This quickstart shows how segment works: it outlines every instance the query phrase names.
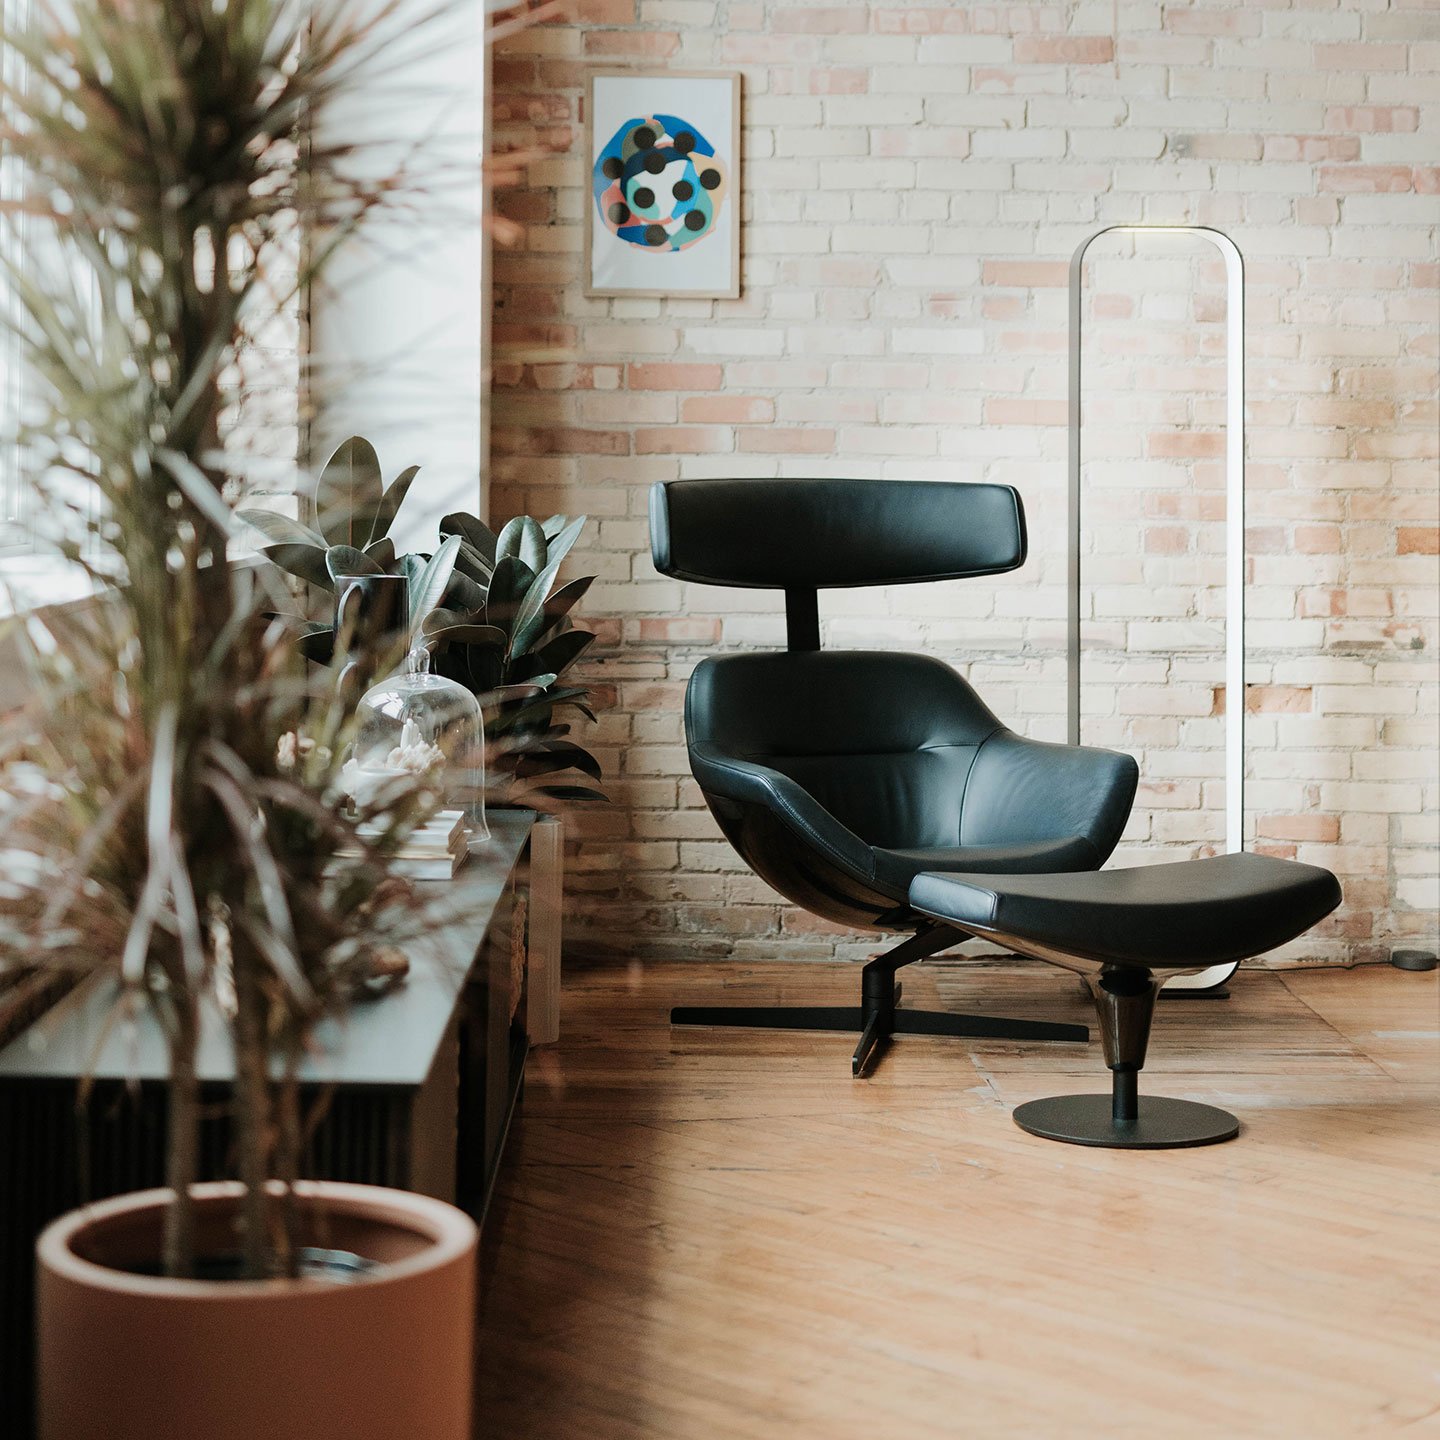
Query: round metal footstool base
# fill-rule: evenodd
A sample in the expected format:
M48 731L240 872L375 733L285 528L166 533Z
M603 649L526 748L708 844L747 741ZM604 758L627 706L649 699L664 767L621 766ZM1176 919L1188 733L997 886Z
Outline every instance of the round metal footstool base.
M1086 1094L1045 1098L1019 1105L1012 1114L1016 1124L1031 1134L1056 1141L1096 1147L1152 1149L1191 1147L1226 1141L1238 1135L1239 1120L1221 1108L1184 1100L1142 1095L1138 1101L1138 1120L1120 1122L1113 1119L1111 1094Z

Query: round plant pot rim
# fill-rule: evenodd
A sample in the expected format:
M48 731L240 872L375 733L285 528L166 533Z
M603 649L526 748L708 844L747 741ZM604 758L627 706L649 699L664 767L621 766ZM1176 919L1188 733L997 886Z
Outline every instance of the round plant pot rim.
M58 1218L43 1230L36 1243L37 1262L44 1268L77 1284L153 1298L213 1300L216 1293L239 1300L286 1293L332 1292L392 1284L452 1263L475 1245L479 1231L469 1216L451 1204L431 1197L392 1188L344 1182L301 1181L293 1187L301 1200L319 1200L338 1213L360 1214L428 1235L431 1244L413 1256L383 1265L372 1274L351 1278L342 1286L322 1277L251 1280L214 1280L146 1275L118 1269L79 1256L71 1247L76 1235L112 1220L168 1205L174 1192L167 1187L127 1193L78 1208ZM239 1197L244 1191L239 1181L197 1183L190 1192L197 1202L218 1202Z

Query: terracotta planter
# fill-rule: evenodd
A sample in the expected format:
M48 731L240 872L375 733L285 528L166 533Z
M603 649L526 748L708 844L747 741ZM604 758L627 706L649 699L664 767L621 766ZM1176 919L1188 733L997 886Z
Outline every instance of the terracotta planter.
M126 1195L66 1215L48 1227L37 1242L40 1440L366 1440L470 1440L476 1229L466 1214L439 1201L394 1189L319 1182L301 1187L309 1244L355 1253L383 1267L348 1284L310 1277L292 1281L220 1281L163 1279L122 1268L153 1265L159 1252L160 1216L170 1191L156 1190ZM201 1254L222 1254L233 1247L236 1185L214 1184L196 1187Z

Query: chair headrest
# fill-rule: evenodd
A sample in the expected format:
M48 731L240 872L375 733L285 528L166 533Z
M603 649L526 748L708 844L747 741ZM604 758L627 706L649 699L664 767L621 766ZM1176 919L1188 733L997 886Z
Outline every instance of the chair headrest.
M651 552L657 570L670 577L723 586L804 590L923 582L998 574L1016 569L1025 561L1027 544L1023 507L1016 489L999 484L849 479L698 479L657 483L650 493Z

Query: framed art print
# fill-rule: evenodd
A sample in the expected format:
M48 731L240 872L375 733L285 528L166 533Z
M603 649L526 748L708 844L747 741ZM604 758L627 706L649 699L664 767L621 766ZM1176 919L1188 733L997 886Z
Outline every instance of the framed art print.
M586 111L586 139L591 195L586 207L586 296L673 296L739 298L740 82L739 73L599 70L590 72Z

